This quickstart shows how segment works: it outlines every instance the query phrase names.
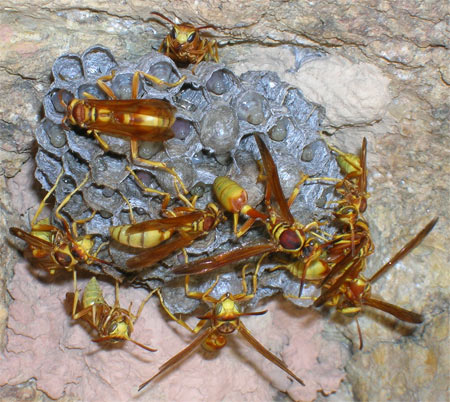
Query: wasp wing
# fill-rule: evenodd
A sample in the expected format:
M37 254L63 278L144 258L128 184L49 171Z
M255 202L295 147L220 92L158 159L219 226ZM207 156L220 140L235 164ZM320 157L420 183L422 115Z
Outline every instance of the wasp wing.
M438 217L435 217L411 240L401 249L384 265L369 279L369 282L373 282L386 272L389 268L395 264L406 255L414 248L419 245L422 241L430 232L438 221Z
M161 366L160 367L158 372L152 377L148 380L143 383L139 386L138 391L140 391L146 386L154 379L162 374L185 358L197 349L203 342L215 329L210 327L192 341L189 345L174 356Z
M183 248L187 247L198 237L204 234L203 232L198 232L193 234L186 234L180 235L179 233L167 241L155 247L150 248L134 257L130 258L126 263L127 267L131 270L139 270L150 266L167 257L172 253Z
M324 285L340 272L354 262L351 260L364 258L364 256L358 256L359 251L360 252L364 245L366 245L369 240L367 236L364 233L358 240L360 241L356 245L354 253L350 252L342 259L337 255L338 261L334 260L335 264L333 267L320 284L320 287ZM332 247L330 250L330 256L336 256L336 250ZM339 251L342 245L339 242L338 249ZM347 244L345 248L349 248Z
M238 331L249 344L264 357L279 367L303 386L305 385L304 382L291 371L284 362L268 350L258 341L254 338L244 325L243 325L241 321L237 327Z
M295 220L291 213L287 202L282 190L280 182L277 168L267 147L263 140L255 132L254 137L258 146L262 159L264 168L266 173L266 178L267 182L266 187L266 200L270 201L271 192L279 206L281 217L290 224L294 224Z
M354 278L362 269L364 267L365 259L364 257L360 258L353 257L353 261L351 261L349 266L346 268L344 263L344 269L346 269L344 273L336 280L336 282L323 292L319 298L314 301L313 305L316 307L323 305L326 301L336 293L348 278Z
M404 309L400 307L384 301L377 299L371 298L367 298L362 300L362 304L381 310L388 313L405 322L418 324L423 322L423 315Z
M276 245L269 243L260 244L242 248L238 248L217 255L196 260L189 263L180 265L173 268L172 271L176 274L182 275L191 274L195 275L202 274L212 271L226 265L250 258L267 252L272 252L277 249Z
M19 228L13 227L9 229L11 234L27 242L29 246L31 246L41 250L50 252L53 250L54 246L52 243L31 234Z
M126 234L129 235L140 233L152 230L161 230L176 229L181 226L193 224L192 223L199 220L204 216L204 211L198 210L184 215L151 220L145 221L132 225L127 229Z

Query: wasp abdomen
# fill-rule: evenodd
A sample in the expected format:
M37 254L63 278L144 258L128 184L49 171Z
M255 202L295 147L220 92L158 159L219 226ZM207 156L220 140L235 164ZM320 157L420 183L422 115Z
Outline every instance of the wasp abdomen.
M126 234L128 228L133 225L123 225L121 226L114 226L109 228L111 237L119 243L125 245L136 248L150 248L158 245L169 238L174 233L175 229L171 229L163 231L157 230L151 230L140 233L130 234Z
M213 189L216 196L222 206L229 212L235 213L240 212L243 207L247 203L248 197L246 190L237 183L229 178L224 176L221 176L216 178L213 185Z
M84 309L92 305L97 304L105 304L105 300L104 300L102 291L95 277L92 277L86 286L83 294L82 301L82 305Z

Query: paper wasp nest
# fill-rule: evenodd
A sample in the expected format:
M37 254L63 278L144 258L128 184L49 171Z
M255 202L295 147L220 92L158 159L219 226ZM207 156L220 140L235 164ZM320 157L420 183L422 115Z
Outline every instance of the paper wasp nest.
M264 199L264 183L257 184L259 152L252 135L255 131L262 134L277 166L284 194L287 198L303 173L312 176L339 176L338 168L319 132L323 112L320 106L307 102L299 90L280 80L276 73L265 71L248 72L238 77L222 64L201 62L193 75L190 70L178 69L171 60L157 52L151 52L135 64L118 63L107 47L93 46L80 55L69 54L59 57L52 67L54 82L44 99L45 118L41 122L36 133L38 144L36 177L46 190L50 190L62 168L66 171L55 193L57 206L90 172L90 179L62 210L70 221L85 218L96 210L94 218L79 228L81 234L96 234L97 243L109 240L109 226L131 223L129 209L124 197L130 201L136 221L160 218L162 197L144 191L126 168L131 167L146 186L172 193L170 208L181 204L175 193L172 176L162 170L133 165L130 158L130 145L127 139L101 135L111 148L106 154L95 138L78 129L65 130L61 125L64 115L64 106L72 97L83 98L85 91L100 99L108 98L95 81L115 70L115 77L107 83L119 99L131 98L131 79L136 71L143 71L167 82L173 82L186 75L184 83L173 88L156 87L150 80L140 77L138 98L155 98L167 100L177 108L174 138L164 143L140 143L139 157L166 163L174 168L192 194L200 194L196 207L202 208L212 201L211 185L216 176L229 175L249 192L249 205L256 206ZM232 219L228 219L207 236L195 242L187 251L190 258L216 254L237 246L267 239L268 235L260 224L237 241L232 230ZM332 185L305 184L291 209L295 218L304 224L328 216L331 208L325 204L332 198ZM257 300L277 292L294 293L299 281L283 271L261 274ZM183 262L181 251L158 264L139 272L137 282L146 281L153 288L174 279L169 267ZM174 312L191 312L198 302L185 299L181 277L163 289L166 302ZM126 259L142 251L123 246L112 241L98 256L125 268ZM230 267L215 291L240 291L240 270ZM192 278L193 285L205 290L216 273L205 277ZM106 266L105 273L118 278L123 276L121 271ZM99 266L86 266L94 273L102 272Z

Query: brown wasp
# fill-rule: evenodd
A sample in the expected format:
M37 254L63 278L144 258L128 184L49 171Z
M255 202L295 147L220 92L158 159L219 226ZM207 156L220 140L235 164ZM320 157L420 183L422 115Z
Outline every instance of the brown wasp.
M366 211L368 194L367 191L367 169L366 165L367 145L367 141L364 137L359 157L352 154L345 153L334 147L329 147L335 152L339 154L336 159L345 176L342 180L336 183L335 189L343 198L337 202L339 208L334 213L336 220L344 226L350 228L352 253L354 256L355 250L355 231L358 223L367 226L366 235L370 237L370 233L367 224L361 214Z
M96 257L100 250L105 244L101 244L93 255L89 254L95 244L91 235L78 236L77 231L77 224L85 223L93 217L94 213L86 219L74 221L71 228L66 220L60 213L61 209L68 203L70 199L87 181L89 177L89 172L82 182L69 194L65 198L58 207L55 212L55 216L63 226L62 230L55 226L50 224L49 217L38 221L37 220L43 209L47 200L56 188L60 179L64 173L63 169L57 179L54 185L49 191L41 202L31 222L31 229L30 233L15 227L10 227L10 233L20 238L28 243L28 247L25 249L24 254L31 263L53 275L56 271L63 270L73 272L73 277L75 296L73 307L73 315L75 312L78 296L76 269L80 263L90 264L97 263L111 265L109 262L99 259Z
M322 280L319 286L323 286L333 281L333 278L344 271L354 259L365 259L374 252L374 245L370 233L369 227L366 221L362 217L355 222L350 233L346 233L335 235L331 241L322 244L322 248L326 251L329 270Z
M146 303L155 292L159 292L159 288L154 290L144 299L135 316L131 312L131 302L128 309L121 308L119 301L119 288L117 280L115 286L115 301L112 307L104 299L102 290L99 285L95 277L92 277L86 286L83 293L81 303L77 302L77 309L76 314L72 316L75 319L82 319L89 323L90 326L97 331L98 337L92 340L95 342L100 342L109 341L114 343L126 340L130 341L144 349L153 352L157 350L136 341L130 337L134 329L133 324L139 317ZM65 297L69 300L74 296L73 293L68 293Z
M339 200L330 202L337 204L338 208L334 213L337 222L346 229L349 228L352 239L352 254L354 254L355 240L355 230L357 223L363 221L363 225L368 226L361 214L367 209L367 199L369 195L367 192L367 168L366 164L367 154L367 139L363 138L361 150L359 156L342 152L338 148L328 145L331 150L337 153L336 160L342 171L345 176L341 180L333 178L322 177L316 178L309 178L310 181L331 181L336 182L335 187L336 192L343 197ZM369 231L367 226L367 235L369 235Z
M325 305L336 306L336 309L344 314L354 315L360 312L363 306L373 307L386 312L405 322L414 323L420 323L424 320L420 314L410 311L371 296L371 284L388 270L392 266L404 257L413 249L420 244L423 239L428 235L438 221L437 217L428 223L425 227L370 278L366 279L361 273L366 267L366 256L363 251L369 240L365 236L356 247L357 254L355 257L349 252L336 266L339 268L335 272L343 272L340 276L325 284L321 296L315 300L313 306L318 307ZM362 341L361 332L357 320L358 330L360 341L360 350L362 347Z
M109 150L108 144L100 137L99 133L130 139L131 155L132 160L137 162L164 170L173 176L180 184L185 192L187 192L175 171L164 163L140 158L138 154L138 141L164 141L174 137L171 128L175 121L176 108L167 101L158 99L137 99L140 74L152 80L158 79L138 70L133 76L131 99L118 99L106 82L114 79L115 71L111 75L102 77L97 80L97 85L111 98L107 100L96 99L93 95L85 92L86 99L73 98L67 104L62 98L62 92L59 93L61 103L66 109L66 113L62 121L64 127L68 121L71 125L85 129L95 137L105 151Z
M273 354L255 339L241 321L240 317L245 316L266 314L267 310L264 311L243 313L240 304L248 301L252 299L256 293L257 287L257 275L259 268L259 263L253 276L253 293L247 293L247 285L245 277L245 272L248 265L245 265L242 270L242 283L243 293L235 295L228 292L218 299L213 298L210 294L218 283L220 277L217 277L215 281L209 289L205 293L189 291L189 276L186 274L185 283L186 295L213 305L211 309L205 314L199 317L200 321L193 330L181 319L174 319L182 326L189 329L194 333L199 333L209 322L210 326L207 328L185 348L162 365L157 373L148 380L140 385L139 390L141 390L153 380L178 363L193 352L202 345L207 351L218 351L226 345L228 336L236 331L258 352L283 370L298 382L303 385L303 381L292 372L283 361Z
M375 250L370 234L369 226L362 215L367 206L367 177L366 158L367 142L364 137L359 157L352 154L345 153L334 147L328 147L338 154L336 159L345 176L342 180L338 180L335 186L337 192L342 196L341 200L335 201L338 205L338 209L333 213L340 224L345 230L344 234L335 235L332 240L321 244L316 242L312 252L300 260L278 267L287 269L296 276L301 275L300 297L302 292L304 281L313 276L317 281L322 276L319 286L323 286L343 270L346 266L339 263L351 252L352 257L356 255L356 248L358 248L359 258L367 258ZM312 178L309 180L337 180L330 178ZM349 256L346 260L352 260Z
M366 258L373 253L374 248L367 225L361 218L356 223L355 229L356 234L347 233L336 235L330 240L325 242L320 242L314 238L309 238L306 242L301 256L282 263L268 270L271 271L282 269L289 271L292 275L300 279L300 290L298 296L290 295L286 295L286 297L293 298L302 298L302 293L305 281L314 284L318 287L325 286L333 281L336 276L343 273L349 266L348 262L356 258L352 253L352 249L357 252L357 257L361 259ZM353 273L357 275L359 271Z
M355 155L343 152L333 146L329 146L330 149L338 154L336 157L337 162L345 176L343 179L338 182L335 186L336 191L343 196L343 199L337 202L339 205L346 206L352 206L359 214L364 213L367 207L367 200L368 196L367 189L367 169L366 165L367 153L367 141L365 137L363 140L359 157Z
M175 185L178 197L185 205L176 207L170 210L166 208L169 200L165 199L162 205L163 218L150 220L126 225L111 227L110 232L112 238L119 243L136 248L145 248L146 250L127 261L127 267L132 270L136 270L148 267L165 258L175 251L189 246L197 239L204 236L210 232L224 219L222 211L214 203L210 203L203 209L199 209L195 206L198 196L194 196L190 201L179 190ZM142 187L144 184L135 176Z
M296 221L290 211L290 206L299 192L300 185L305 181L305 177L296 185L293 192L287 202L282 191L276 166L265 143L257 134L253 134L262 157L262 161L265 172L266 181L265 204L268 213L262 213L245 204L247 199L246 192L236 183L229 179L216 181L215 192L222 206L227 210L234 213L235 219L235 232L236 230L236 216L239 212L246 215L250 218L239 231L238 236L247 231L256 220L262 221L265 225L271 239L267 242L236 249L214 256L194 261L174 268L173 272L177 274L202 274L216 269L225 265L249 258L257 255L275 252L282 252L287 253L295 257L299 256L307 238L306 234L319 225L315 221L305 226ZM272 195L274 196L279 212L272 203Z
M195 64L193 71L202 60L214 59L215 63L219 61L218 54L218 46L216 40L208 40L200 36L200 30L208 28L215 28L211 25L196 27L189 23L176 24L163 15L157 12L152 12L152 14L159 16L170 23L173 27L171 32L163 41L160 46L159 51L169 57L178 65L183 67L189 64Z

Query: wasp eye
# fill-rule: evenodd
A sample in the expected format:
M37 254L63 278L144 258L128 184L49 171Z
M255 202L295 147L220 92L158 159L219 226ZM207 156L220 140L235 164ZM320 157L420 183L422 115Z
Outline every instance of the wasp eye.
M173 28L170 33L170 35L174 40L176 37L176 32L174 28Z
M195 31L189 35L187 39L187 42L190 43L194 40L196 36L196 32Z

